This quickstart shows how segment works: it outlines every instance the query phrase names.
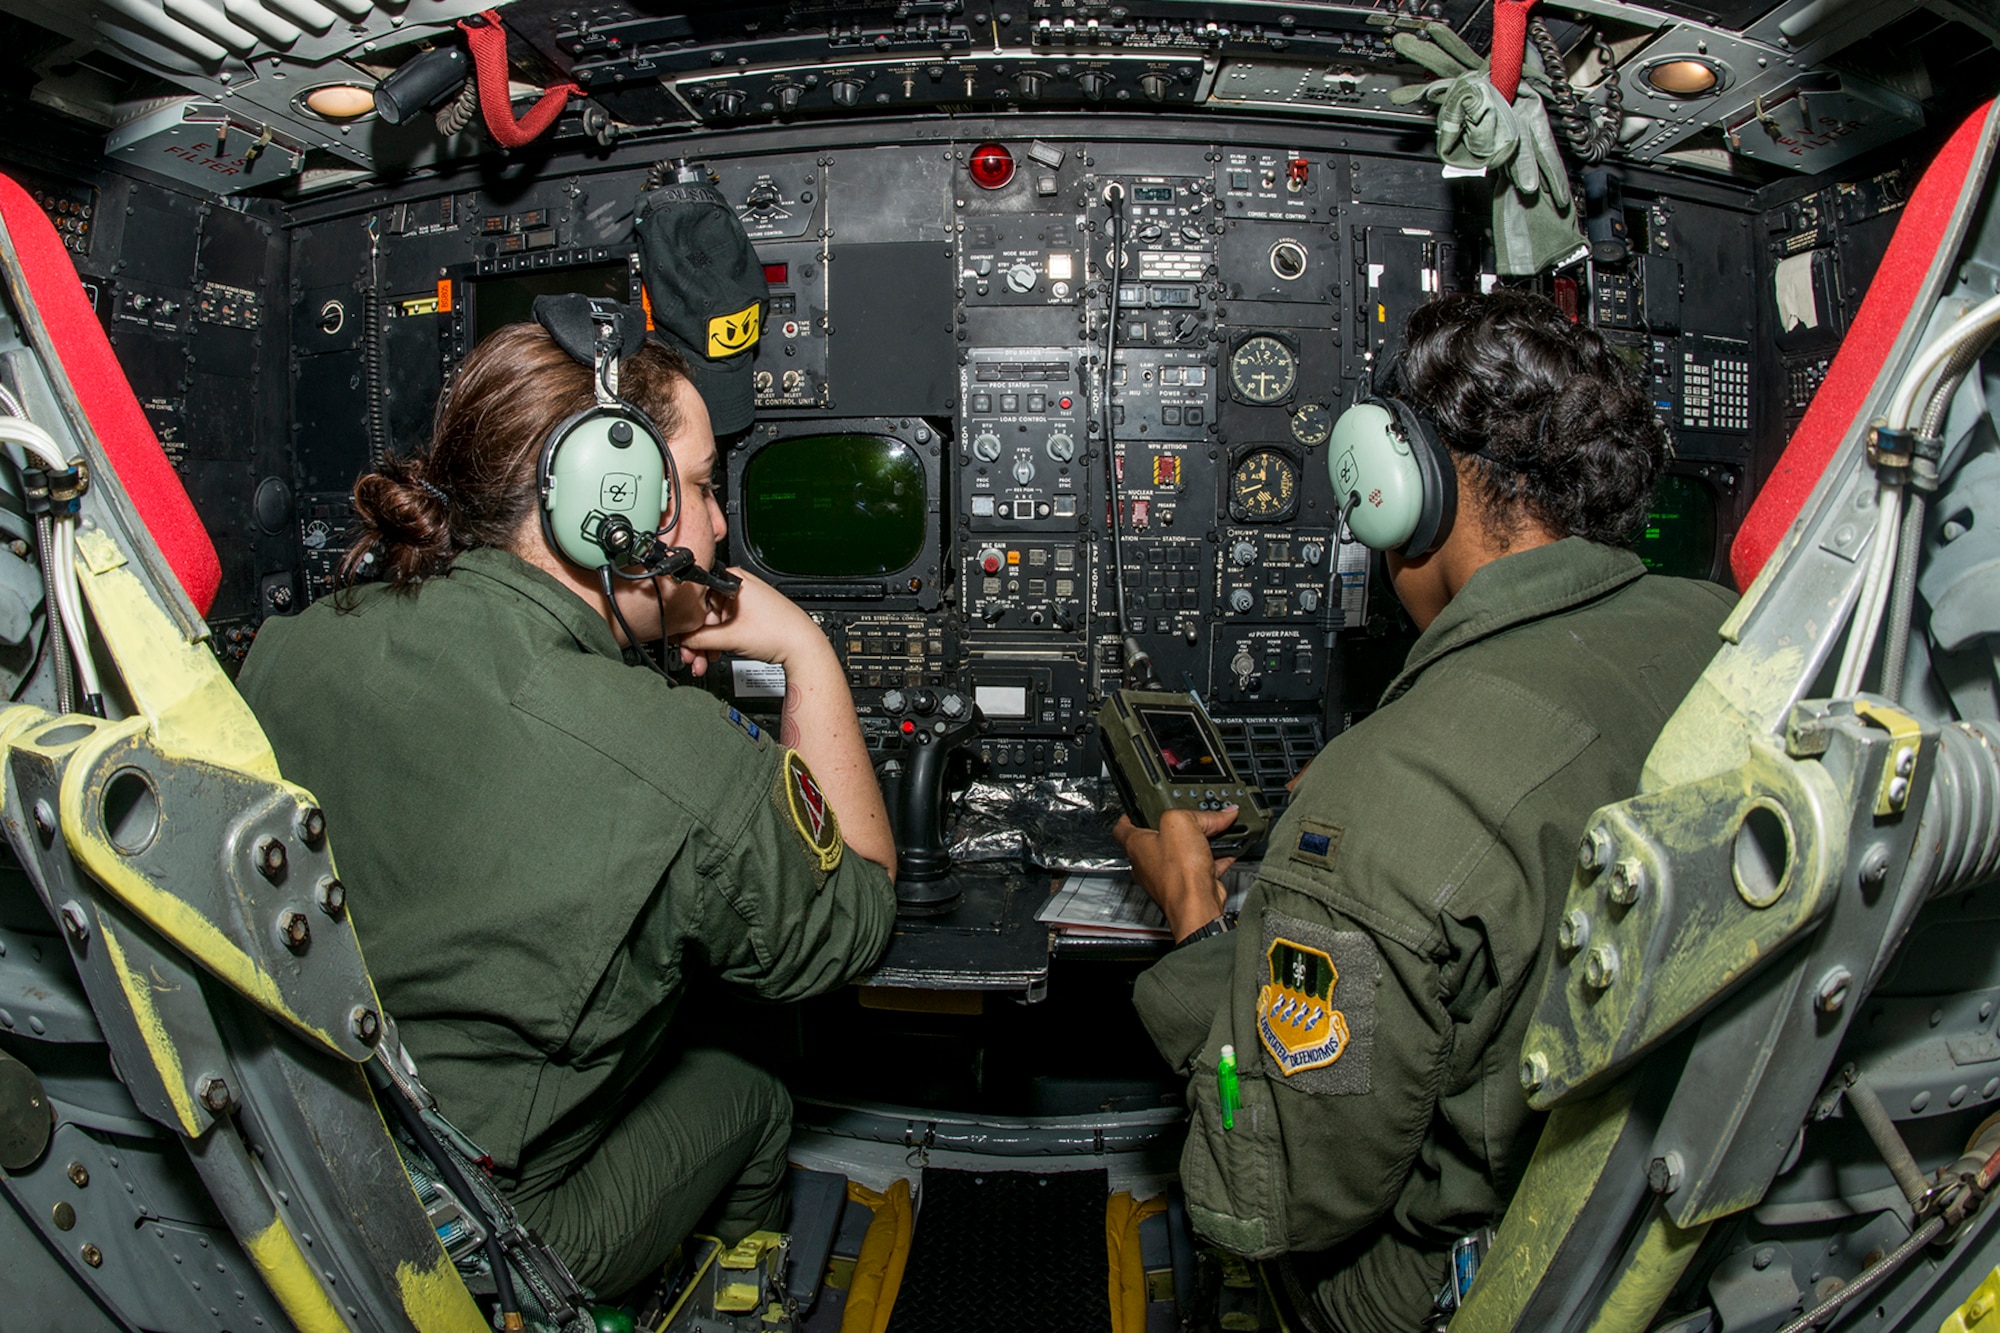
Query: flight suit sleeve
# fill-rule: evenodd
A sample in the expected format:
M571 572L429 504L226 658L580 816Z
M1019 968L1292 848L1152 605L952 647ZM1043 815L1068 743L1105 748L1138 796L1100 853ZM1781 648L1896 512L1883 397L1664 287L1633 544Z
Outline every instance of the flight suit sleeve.
M886 945L895 919L895 895L886 870L844 846L836 815L797 752L772 744L743 752L764 766L763 779L748 801L742 822L722 829L700 825L690 838L690 851L709 892L702 893L691 937L716 975L774 1001L795 1000L834 989L871 969Z
M1268 1258L1293 1250L1324 1249L1354 1235L1394 1206L1433 1118L1452 1029L1440 1003L1438 966L1425 955L1378 935L1317 898L1264 880L1250 894L1228 950L1164 963L1142 980L1141 1011L1163 1052L1189 1035L1199 1008L1163 993L1194 982L1219 998L1212 1020L1186 1057L1192 1122L1180 1173L1192 1219L1201 1234L1248 1258ZM1241 1103L1225 1127L1217 1069L1223 1044L1234 1046ZM1227 978L1216 959L1227 954Z

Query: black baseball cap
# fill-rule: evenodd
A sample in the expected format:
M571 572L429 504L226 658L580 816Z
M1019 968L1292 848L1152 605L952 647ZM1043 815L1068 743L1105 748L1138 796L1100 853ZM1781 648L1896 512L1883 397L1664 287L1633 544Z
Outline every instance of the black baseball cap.
M701 181L668 181L645 193L636 223L644 281L655 331L686 357L718 438L746 429L755 416L751 363L769 311L769 293L762 266L733 209L716 189Z

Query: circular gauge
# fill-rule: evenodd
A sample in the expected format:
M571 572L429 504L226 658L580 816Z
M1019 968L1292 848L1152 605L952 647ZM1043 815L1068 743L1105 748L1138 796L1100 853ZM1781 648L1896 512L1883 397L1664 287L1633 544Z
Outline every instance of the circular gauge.
M1246 454L1231 471L1229 496L1232 518L1245 522L1274 522L1290 518L1297 509L1301 478L1298 463L1277 449L1259 449Z
M1319 404L1306 404L1292 413L1290 424L1291 434L1296 441L1309 447L1320 445L1329 438L1333 423L1329 408Z
M1271 405L1283 401L1293 390L1297 377L1297 360L1291 349L1277 337L1265 333L1246 338L1231 355L1228 365L1231 386L1240 401L1256 405Z

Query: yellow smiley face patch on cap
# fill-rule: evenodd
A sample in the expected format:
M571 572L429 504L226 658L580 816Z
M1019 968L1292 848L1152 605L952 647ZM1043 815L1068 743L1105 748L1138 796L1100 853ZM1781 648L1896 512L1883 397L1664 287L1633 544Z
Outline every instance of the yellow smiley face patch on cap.
M745 351L756 344L760 336L761 303L754 303L740 312L710 318L707 327L707 356L712 359L726 358Z

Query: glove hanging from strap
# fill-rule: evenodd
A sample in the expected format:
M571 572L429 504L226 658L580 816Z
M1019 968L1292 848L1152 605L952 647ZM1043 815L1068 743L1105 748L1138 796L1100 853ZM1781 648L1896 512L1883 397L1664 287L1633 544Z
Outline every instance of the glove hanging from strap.
M1543 106L1543 95L1551 87L1537 51L1524 52L1522 76L1511 104L1492 83L1488 65L1445 24L1426 23L1423 36L1399 32L1391 41L1399 54L1439 76L1428 84L1395 89L1390 97L1401 104L1424 99L1436 106L1440 160L1463 173L1485 175L1492 190L1492 227L1499 273L1524 277L1569 260L1585 249L1566 170Z

